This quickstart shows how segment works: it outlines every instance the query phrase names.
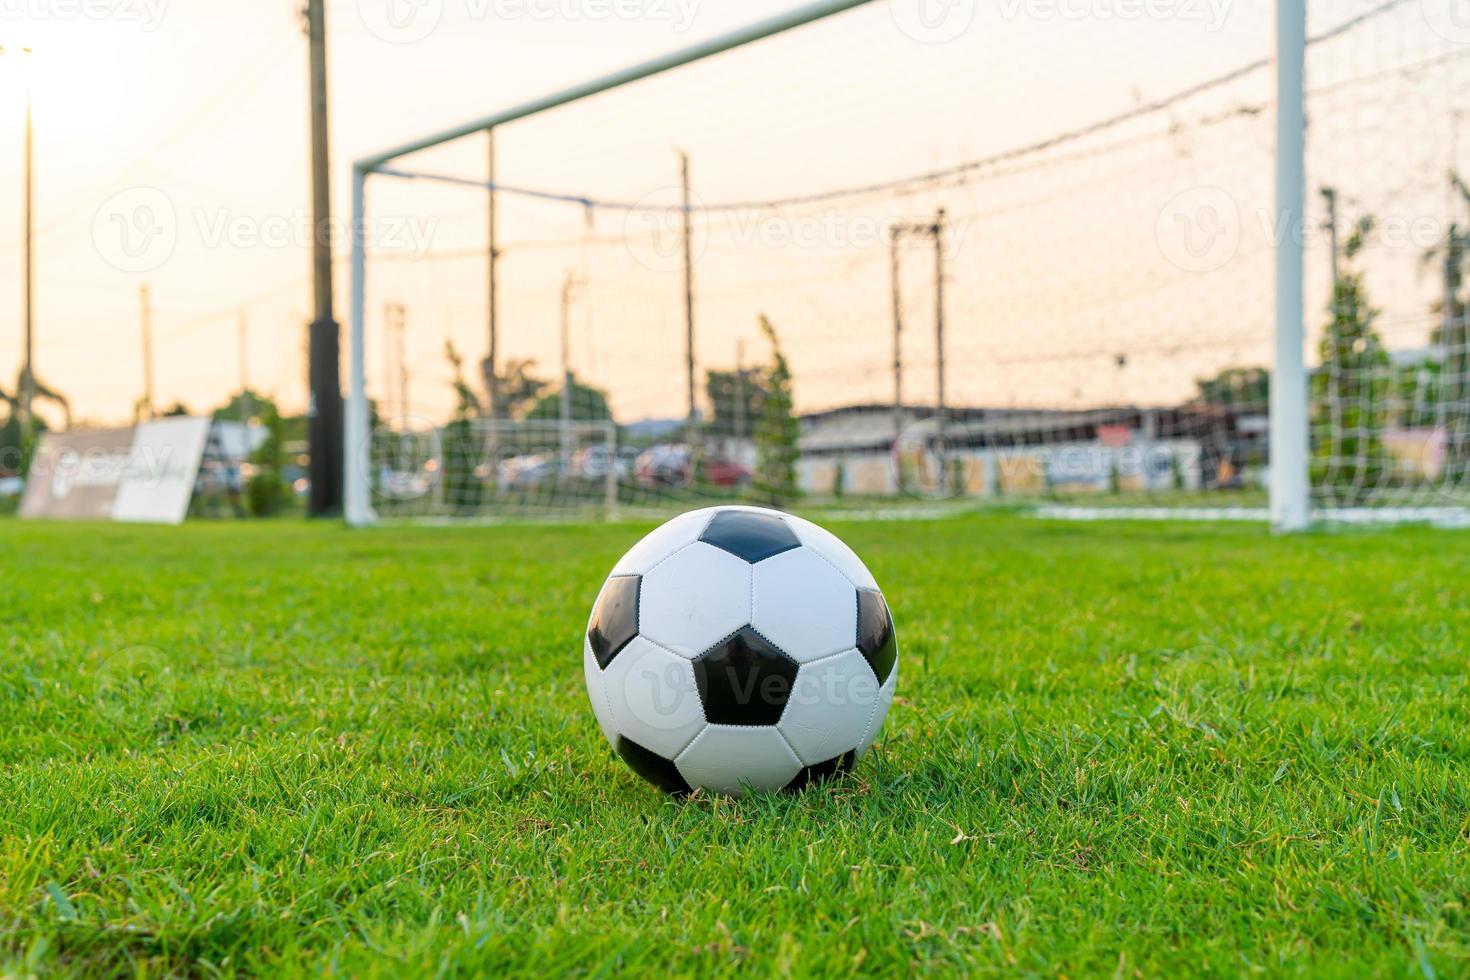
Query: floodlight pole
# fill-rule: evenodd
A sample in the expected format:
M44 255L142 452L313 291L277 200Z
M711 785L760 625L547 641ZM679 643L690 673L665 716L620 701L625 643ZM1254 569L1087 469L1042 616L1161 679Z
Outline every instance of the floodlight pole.
M1277 0L1277 132L1276 201L1279 237L1276 247L1276 297L1275 354L1270 393L1270 505L1273 530L1279 533L1297 532L1310 526L1310 494L1308 408L1308 385L1304 351L1304 245L1303 234L1305 186L1305 72L1306 26L1305 0Z
M155 414L151 296L148 285L145 283L140 286L140 304L144 390L139 413L141 419L153 419Z

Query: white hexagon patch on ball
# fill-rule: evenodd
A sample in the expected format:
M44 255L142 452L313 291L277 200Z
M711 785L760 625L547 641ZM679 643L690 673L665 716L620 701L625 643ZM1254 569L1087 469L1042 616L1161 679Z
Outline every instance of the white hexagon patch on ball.
M773 510L725 505L684 514L644 537L616 566L597 598L584 641L584 673L599 726L620 757L639 775L670 794L699 789L728 795L798 788L848 771L873 745L890 706L897 681L897 643L890 611L870 572L845 543L817 525Z

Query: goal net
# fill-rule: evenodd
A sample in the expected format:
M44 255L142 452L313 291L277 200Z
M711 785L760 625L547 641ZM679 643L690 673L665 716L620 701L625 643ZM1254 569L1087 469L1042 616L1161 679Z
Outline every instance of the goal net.
M891 0L867 4L629 83L371 164L364 231L362 385L371 406L371 451L354 453L376 517L576 516L734 500L888 509L1035 504L1056 513L1265 517L1272 464L1305 468L1317 518L1457 520L1470 502L1470 414L1465 275L1470 247L1470 166L1460 134L1470 96L1470 27L1455 18L1455 0L1349 0L1308 9L1306 215L1299 227L1276 209L1275 4L1186 0L1156 4ZM1275 253L1293 238L1303 244L1309 459L1272 458L1270 399L1276 332ZM429 233L412 249L380 232L410 218Z

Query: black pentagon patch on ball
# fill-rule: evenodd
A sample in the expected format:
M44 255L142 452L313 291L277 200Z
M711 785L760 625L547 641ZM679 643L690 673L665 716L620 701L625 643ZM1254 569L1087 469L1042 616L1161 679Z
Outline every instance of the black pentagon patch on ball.
M691 788L679 772L673 762L651 751L624 736L619 736L615 750L631 769L647 781L670 794L681 795L691 793Z
M699 540L719 548L752 564L799 547L801 543L788 524L777 515L743 511L724 511L715 515Z
M697 686L707 721L716 724L746 726L770 726L779 722L797 676L799 665L749 627L745 627L696 659L693 664Z
M803 790L810 786L844 774L851 770L855 762L856 754L854 750L832 759L803 768L783 790L790 792L795 792Z
M640 576L619 576L608 580L594 611L588 633L588 637L593 653L601 668L606 669L619 652L637 635Z
M858 590L858 624L857 647L872 668L880 684L886 681L896 661L896 638L893 623L886 602L880 593L869 590Z

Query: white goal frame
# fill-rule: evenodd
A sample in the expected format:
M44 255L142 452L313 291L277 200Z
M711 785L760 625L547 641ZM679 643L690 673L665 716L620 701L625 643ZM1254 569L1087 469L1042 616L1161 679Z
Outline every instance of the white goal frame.
M1305 364L1304 280L1304 221L1306 0L1276 0L1276 73L1277 119L1275 192L1277 225L1283 230L1275 244L1275 342L1270 391L1270 519L1276 532L1304 531L1311 523L1307 371ZM880 0L819 0L665 55L357 160L353 166L352 193L350 323L350 388L346 404L344 460L345 520L352 527L376 524L371 491L371 421L366 389L365 323L366 279L365 229L368 177L374 174L394 176L387 166L399 158L615 89L873 3Z

